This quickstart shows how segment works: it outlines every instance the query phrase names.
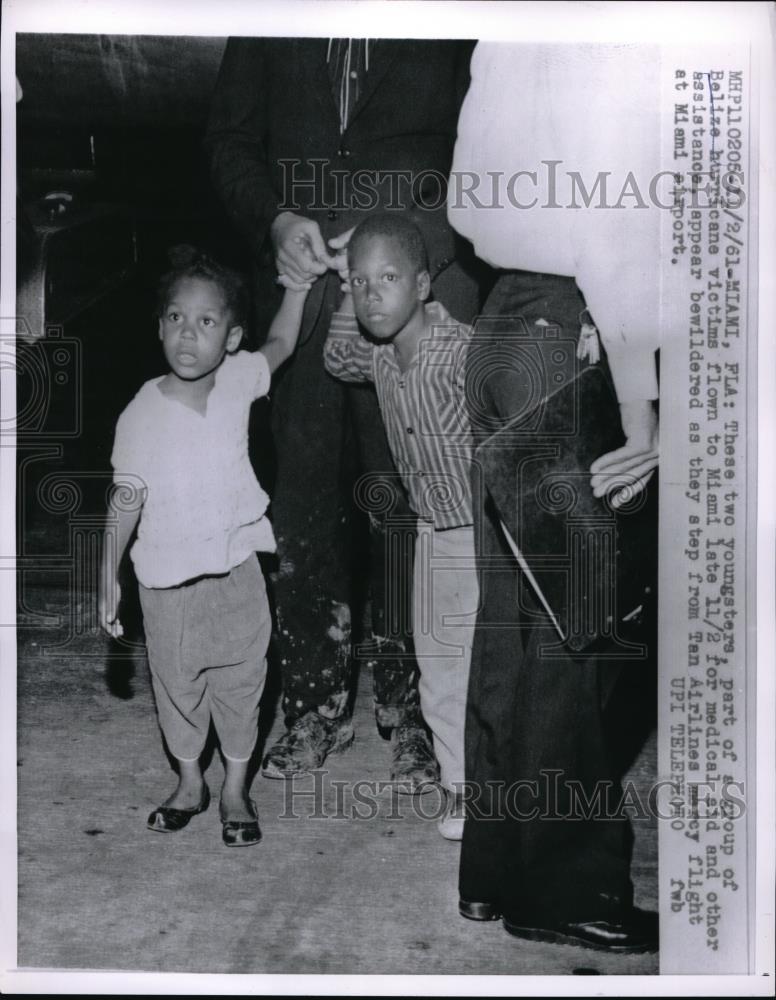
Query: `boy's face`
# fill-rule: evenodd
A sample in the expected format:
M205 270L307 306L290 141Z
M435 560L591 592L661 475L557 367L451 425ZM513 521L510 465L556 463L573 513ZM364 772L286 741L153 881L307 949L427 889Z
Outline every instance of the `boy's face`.
M349 277L356 315L361 324L378 340L390 340L406 326L422 307L429 293L430 281L427 271L418 272L397 240L381 236L374 236L357 242L349 257Z
M218 367L227 351L235 351L242 337L242 328L234 325L231 312L218 285L206 278L183 277L171 289L163 315L159 321L159 335L166 358L174 374L184 381L194 381L207 375Z

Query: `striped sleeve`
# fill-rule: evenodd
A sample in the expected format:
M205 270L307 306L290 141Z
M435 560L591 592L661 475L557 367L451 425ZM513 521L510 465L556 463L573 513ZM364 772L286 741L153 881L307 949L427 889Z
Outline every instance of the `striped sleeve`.
M335 377L343 381L356 383L374 381L374 347L361 336L355 315L349 313L335 312L332 317L327 339L324 346L324 363L327 371Z

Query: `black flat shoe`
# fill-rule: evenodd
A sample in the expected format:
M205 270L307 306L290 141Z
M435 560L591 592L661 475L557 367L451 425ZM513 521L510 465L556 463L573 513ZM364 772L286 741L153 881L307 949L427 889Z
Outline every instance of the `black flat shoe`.
M659 938L657 913L640 910L634 907L629 909L615 920L609 919L575 922L560 922L556 925L540 927L523 926L504 917L503 925L509 934L522 939L571 945L587 949L626 954L637 954L657 951Z
M466 901L460 898L458 905L460 915L470 920L477 921L492 921L497 920L501 917L501 913L495 904L487 902Z
M210 802L209 787L205 785L200 802L196 808L183 810L171 807L160 806L149 815L147 825L149 829L160 832L176 832L184 828L194 816L206 811Z
M262 837L258 822L256 803L251 799L251 805L256 816L255 820L243 821L222 820L222 835L223 843L228 847L250 846L259 843Z

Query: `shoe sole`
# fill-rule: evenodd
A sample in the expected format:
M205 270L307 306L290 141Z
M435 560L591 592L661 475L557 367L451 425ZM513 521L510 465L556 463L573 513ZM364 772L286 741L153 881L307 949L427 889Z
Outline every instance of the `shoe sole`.
M501 913L493 904L487 903L470 903L459 901L459 914L466 919L478 922L486 922L499 920L501 917Z
M261 767L261 776L271 779L287 780L299 776L310 774L313 769L304 769L283 771L270 765L270 767ZM348 749L354 741L355 737L355 733L352 727L348 727L344 736L339 735L333 747L327 752L321 765L329 755L341 753Z
M262 841L262 833L259 831L257 836L253 839L244 839L240 838L232 840L233 839L226 839L226 835L222 835L222 842L225 847L232 848L254 846Z
M647 942L641 945L610 945L595 943L583 938L558 931L538 928L522 927L502 920L504 928L511 936L532 941L567 945L584 949L610 953L627 954L636 954L653 953L658 951L658 945Z
M206 786L205 792L199 806L194 810L184 810L170 809L171 812L176 813L187 814L184 819L182 825L174 826L156 825L158 818L164 823L164 818L163 813L167 807L159 807L150 814L146 823L146 828L154 832L171 833L176 833L186 828L195 816L203 814L209 807L211 800L209 790Z

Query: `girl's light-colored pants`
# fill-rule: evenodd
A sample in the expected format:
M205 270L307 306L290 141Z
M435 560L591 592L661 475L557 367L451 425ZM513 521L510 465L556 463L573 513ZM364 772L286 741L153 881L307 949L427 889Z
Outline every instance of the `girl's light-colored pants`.
M206 576L174 588L154 589L139 587L151 676L160 727L172 754L182 760L195 760L203 751L212 719L225 757L241 762L250 758L258 733L259 704L266 676L266 656L272 625L263 575L255 553L224 576Z
M432 733L435 752L440 766L442 785L451 790L460 790L464 779L464 732L469 671L479 593L475 564L474 529L470 526L439 530L427 522L419 522L414 568L413 615L413 639L420 672L419 686L422 712Z

